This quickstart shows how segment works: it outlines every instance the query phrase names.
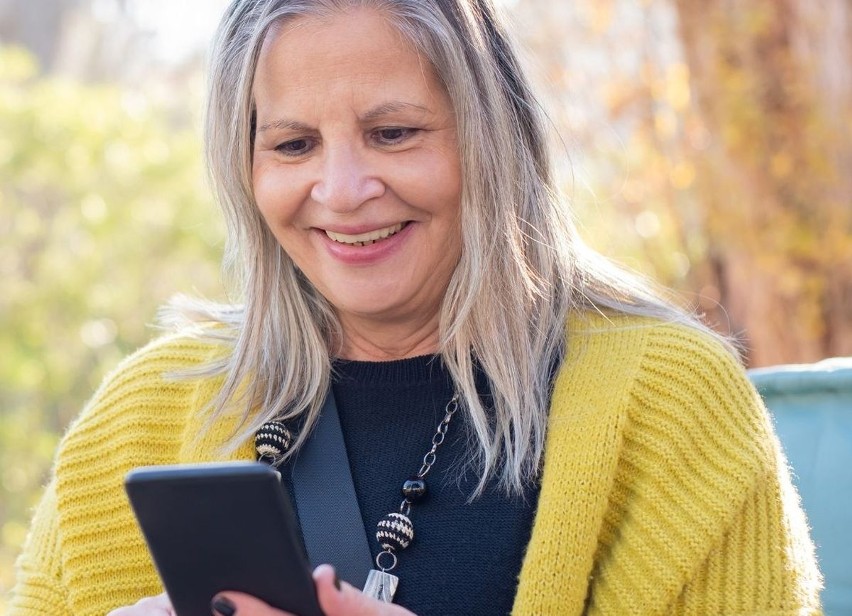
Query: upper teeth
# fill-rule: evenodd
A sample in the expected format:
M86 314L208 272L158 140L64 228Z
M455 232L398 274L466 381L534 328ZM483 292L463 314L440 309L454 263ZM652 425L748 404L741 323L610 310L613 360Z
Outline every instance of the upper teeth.
M327 230L325 231L328 237L336 242L348 244L359 244L370 243L390 236L400 231L405 224L399 222L398 224L380 229L360 234L352 235L334 232Z

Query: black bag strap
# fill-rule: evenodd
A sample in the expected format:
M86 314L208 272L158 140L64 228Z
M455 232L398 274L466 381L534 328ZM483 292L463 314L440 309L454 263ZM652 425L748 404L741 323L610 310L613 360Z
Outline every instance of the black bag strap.
M338 577L358 588L363 588L369 571L374 567L365 529L354 487L347 453L333 392L330 387L312 433L295 458L292 468L292 486L308 559L313 566L329 562L335 567Z

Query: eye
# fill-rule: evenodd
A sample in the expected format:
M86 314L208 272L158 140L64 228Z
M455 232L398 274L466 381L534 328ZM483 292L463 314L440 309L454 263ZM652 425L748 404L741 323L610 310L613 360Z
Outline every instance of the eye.
M375 130L373 134L374 139L379 143L383 145L393 145L401 143L412 136L417 132L417 129L401 127L388 127Z
M287 141L276 146L275 150L286 156L290 156L293 157L305 154L313 147L311 140L304 138Z

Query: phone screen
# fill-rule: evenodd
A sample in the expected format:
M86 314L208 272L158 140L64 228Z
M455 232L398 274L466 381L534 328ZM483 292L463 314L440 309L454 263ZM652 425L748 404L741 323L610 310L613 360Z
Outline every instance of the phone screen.
M134 511L166 591L178 616L210 616L210 600L220 591L231 590L249 593L277 608L303 616L322 616L316 597L315 589L294 513L278 472L265 464L252 462L143 467L135 469L127 475L125 486Z

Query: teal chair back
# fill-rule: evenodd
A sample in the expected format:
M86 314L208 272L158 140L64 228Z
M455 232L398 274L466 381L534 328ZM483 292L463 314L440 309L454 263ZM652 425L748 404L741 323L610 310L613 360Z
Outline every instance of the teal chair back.
M793 479L798 489L811 526L821 570L825 579L825 589L822 596L825 613L829 616L852 614L852 357L825 360L814 364L779 366L748 371L749 375L774 418L777 432L793 472Z

